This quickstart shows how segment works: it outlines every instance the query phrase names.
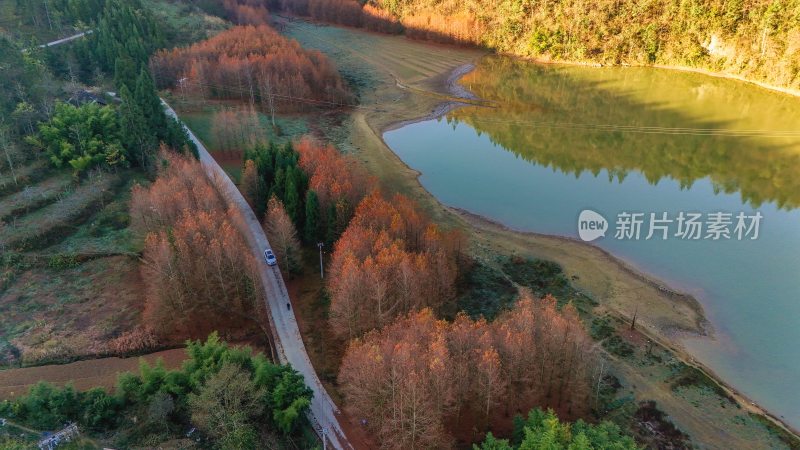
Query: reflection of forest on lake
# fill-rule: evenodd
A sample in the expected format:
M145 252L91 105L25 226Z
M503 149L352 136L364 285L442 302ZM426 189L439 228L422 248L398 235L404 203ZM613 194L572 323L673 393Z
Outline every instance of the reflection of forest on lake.
M756 207L765 202L775 202L780 208L793 209L800 205L800 101L792 97L724 79L694 74L644 68L593 68L568 66L548 66L502 57L486 57L475 70L462 78L461 84L480 97L497 103L498 108L464 107L450 112L446 119L465 122L481 133L486 133L493 142L534 163L577 175L586 171L598 175L604 169L621 182L630 171L639 171L653 184L666 177L674 179L686 189L699 179L709 177L717 190L729 193L741 192L742 200ZM605 71L619 71L612 77Z

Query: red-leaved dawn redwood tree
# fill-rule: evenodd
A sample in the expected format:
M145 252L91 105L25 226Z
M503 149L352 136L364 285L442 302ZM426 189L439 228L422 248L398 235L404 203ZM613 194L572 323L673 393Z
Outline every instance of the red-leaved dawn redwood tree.
M267 25L234 27L188 47L159 51L151 58L150 65L159 88L178 88L179 79L182 91L207 95L215 99L234 99L247 101L251 104L273 105L282 110L306 110L311 105L333 107L351 102L352 96L334 65L326 56L317 51L303 49L297 41L286 38Z
M369 418L367 426L385 449L446 447L452 444L454 437L444 430L474 430L481 432L507 422L512 415L526 412L533 407L552 408L564 417L575 418L586 414L594 363L591 341L573 308L568 305L559 311L554 298L533 299L527 293L514 307L490 323L482 319L475 321L462 314L451 323L436 319L429 308L399 318L382 329L372 331L351 342L340 367L339 380L347 408L354 417ZM458 438L469 440L480 436L466 435Z
M269 25L269 13L265 5L263 0L219 0L221 5L225 11L227 19L238 25Z
M349 225L335 245L331 261L327 286L331 298L330 323L335 334L346 337L355 337L368 330L381 327L393 321L395 317L427 307L438 309L454 297L457 272L457 258L461 245L461 235L456 232L443 232L419 212L410 200L399 194L387 201L376 189L360 202Z
M301 264L301 246L296 229L293 222L287 213L282 202L273 195L268 201L264 223L264 228L270 239L271 244L279 263L283 269L288 274Z
M315 194L318 205L318 214L320 218L320 227L326 231L324 239L331 243L335 242L344 231L350 222L356 206L366 194L376 183L358 163L356 159L349 155L344 155L331 145L321 143L305 136L295 143L295 149L300 155L299 164L301 168L309 177L309 184L308 189Z
M241 222L233 210L228 210L214 183L207 178L199 162L190 158L162 151L159 177L148 187L136 186L133 191L131 203L132 224L135 231L145 236L142 269L146 287L144 318L148 327L161 337L199 338L218 328L248 321L257 308L258 289L254 286L255 262L238 227Z

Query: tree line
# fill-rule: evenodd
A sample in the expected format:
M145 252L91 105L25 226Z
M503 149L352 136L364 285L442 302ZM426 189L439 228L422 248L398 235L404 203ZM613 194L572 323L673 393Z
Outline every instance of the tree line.
M269 199L274 196L284 207L303 242L314 245L321 241L332 246L350 222L355 206L367 192L371 183L365 172L358 166L353 158L339 153L334 147L322 144L310 138L303 138L298 141L280 146L274 143L260 144L245 150L240 188L259 217L263 216Z
M353 161L332 147L307 138L281 146L270 144L247 149L240 188L259 214L265 213L265 229L283 265L299 264L300 240L312 246L325 229L335 243L327 273L326 290L330 299L329 324L335 334L350 341L337 378L348 410L357 418L368 418L367 427L386 448L447 447L455 437L469 441L474 439L447 430L475 430L481 435L489 429L502 429L512 415L537 407L548 407L571 419L587 415L594 367L591 340L572 305L559 309L555 298L533 299L529 294L492 322L459 314L451 324L435 317L455 296L463 242L460 232L440 230L411 200L402 195L384 196ZM327 222L323 219L325 211L330 211Z
M268 26L236 26L209 39L186 47L159 51L153 57L150 64L160 88L178 88L206 98L248 100L251 105L262 104L266 107L287 110L301 110L309 108L309 103L330 107L351 102L351 94L331 61L320 52L304 49L295 41L284 37Z
M515 306L490 323L482 319L476 321L460 313L452 323L436 319L430 308L411 313L350 343L340 368L339 379L347 407L355 416L368 418L368 426L385 448L427 448L448 446L454 440L450 430L475 430L482 432L500 425L506 417L537 407L550 407L571 419L586 414L593 366L591 341L572 306L558 309L554 298L535 299L525 295ZM458 436L471 441L472 436Z
M385 198L352 158L341 154L332 146L306 138L280 146L273 143L257 145L245 151L240 189L259 217L265 217L265 227L281 262L289 272L300 265L300 241L312 246L322 242L334 247L326 290L331 294L331 326L342 337L355 337L368 330L388 324L396 317L424 307L439 308L454 298L459 256L464 241L457 231L442 231L423 214L411 200L401 195Z
M115 97L108 99L109 106L102 107L92 104L77 106L57 103L44 115L49 119L39 123L38 127L29 124L26 131L31 135L26 141L35 148L46 152L57 168L69 164L77 175L93 167L125 167L135 165L148 171L153 169L152 164L160 143L164 143L171 148L196 151L182 127L173 119L166 116L147 65L150 53L166 43L157 22L138 1L106 0L98 11L89 12L91 4L84 0L79 0L73 3L64 3L64 10L70 14L80 15L94 26L94 32L81 41L74 42L74 51L83 68L82 73L90 73L95 70L113 77L118 93ZM23 100L16 108L24 107L28 103ZM117 98L120 104L113 104Z
M72 29L71 25L88 24L95 20L103 9L105 0L50 0L44 1L16 0L14 6L15 13L20 17L22 23L41 29L47 29L54 32L63 33Z
M403 31L403 27L397 17L393 15L384 7L376 2L360 2L356 0L279 0L274 2L274 8L296 15L313 18L317 20L354 27L362 27L374 31L389 33L399 33Z
M244 149L249 149L257 146L266 141L266 134L260 120L258 111L250 106L235 108L222 108L214 112L211 121L211 131L214 138L214 149L229 152L240 152Z
M412 201L399 193L388 199L375 189L359 203L348 226L334 246L326 287L330 295L330 324L336 334L350 338L359 336L366 331L392 323L396 317L427 307L439 309L454 298L458 267L457 260L462 244L462 237L457 231L443 232L417 209Z
M133 229L144 238L142 273L146 284L145 295L144 322L161 338L204 336L214 329L250 322L261 306L260 289L256 286L255 261L241 232L241 220L235 210L229 209L213 180L208 179L200 163L193 159L163 150L160 156L158 178L149 186L135 186L132 193L130 212Z
M138 374L128 372L120 375L113 394L100 387L79 393L70 384L62 388L43 382L34 385L27 394L13 400L0 402L0 416L40 430L55 430L70 422L77 422L88 434L103 435L115 431L115 444L122 447L150 445L183 435L189 427L196 427L216 449L248 449L261 448L265 445L264 433L281 436L296 435L305 421L304 413L308 409L313 393L305 384L302 376L289 366L273 364L261 354L253 354L250 348L229 346L213 333L204 341L186 341L187 358L179 370L166 370L160 361L152 367L142 360Z
M527 294L492 321L470 318L461 312L451 323L436 317L455 298L459 268L466 264L462 254L464 240L460 232L440 229L411 200L402 195L384 196L355 161L329 146L307 138L281 148L272 144L257 152L246 152L242 188L248 198L268 198L265 225L274 247L299 249L298 228L305 244L313 245L317 240L304 237L314 220L309 218L315 210L319 219L326 210L331 211L328 229L335 242L326 277L326 291L330 300L329 323L335 335L350 341L340 367L338 381L347 408L354 418L365 418L368 430L386 448L429 448L450 446L454 439L471 442L489 430L506 430L511 417L536 407L549 408L569 419L587 416L596 373L591 339L572 304L560 307L552 295L539 299ZM603 423L598 434L580 421L575 436L579 444L614 430L608 441L616 442L620 430ZM487 436L488 445L513 444ZM305 197L305 207L286 207ZM306 189L291 194L296 184ZM540 430L532 421L527 428ZM458 430L474 430L470 435Z
M164 142L169 148L180 149L187 148L195 152L194 144L189 140L183 128L175 119L168 117L165 113L148 67L149 56L157 49L165 45L166 41L152 13L141 7L138 1L124 2L117 0L107 0L104 9L97 22L95 32L87 37L85 48L95 66L107 74L113 74L121 102L120 115L125 141L139 148L137 159L140 166L148 169L157 150L159 142Z

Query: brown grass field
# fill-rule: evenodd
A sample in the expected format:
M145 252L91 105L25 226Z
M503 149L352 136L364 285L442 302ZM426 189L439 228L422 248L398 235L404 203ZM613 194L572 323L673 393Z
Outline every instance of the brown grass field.
M3 252L0 261L0 367L70 361L84 357L107 355L109 340L139 325L142 301L137 242L128 229L127 206L131 184L139 180L138 175L128 172L93 176L77 184L69 172L52 169L35 159L17 171L32 176L19 177L19 184L8 184L0 195L0 213L3 221L0 248Z
M178 369L186 358L186 354L183 348L157 352L140 357L120 358L114 357L79 361L62 365L54 365L5 370L0 372L0 400L12 399L27 392L29 388L39 380L44 380L59 385L72 384L77 390L85 390L95 387L102 387L110 390L115 387L118 375L125 372L138 372L140 361L145 361L152 366L159 360L163 361L164 366L169 369Z

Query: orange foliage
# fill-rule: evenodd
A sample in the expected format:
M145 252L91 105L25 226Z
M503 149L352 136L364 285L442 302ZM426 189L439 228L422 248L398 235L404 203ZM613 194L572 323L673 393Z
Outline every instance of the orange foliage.
M410 38L427 40L444 43L459 44L480 44L485 31L480 22L466 14L449 16L440 14L420 12L403 18L402 24L405 28L405 35Z
M437 448L445 446L449 440L444 428L442 412L451 405L450 391L455 380L445 341L446 326L434 318L431 310L425 310L397 322L380 332L373 332L351 344L342 363L339 378L348 409L357 417L369 418L368 426L383 447L392 449Z
M149 188L135 187L131 202L131 213L134 229L146 235L142 271L146 286L144 318L149 327L160 336L179 336L183 338L200 338L222 325L235 324L237 319L241 322L251 315L257 303L253 285L255 261L237 227L240 222L234 211L226 211L224 203L213 183L208 179L197 161L176 155L162 152L162 168L158 178Z
M224 211L225 205L220 195L207 179L201 165L193 160L169 153L162 147L159 176L149 187L134 186L130 205L132 228L142 235L165 229L175 223L185 212L206 211Z
M268 98L282 109L307 109L310 104L329 107L350 102L351 96L332 62L320 52L304 49L294 40L287 39L268 26L237 26L189 47L158 51L151 59L151 67L160 88L176 88L180 79L184 88L216 98L247 100L254 104Z
M460 314L453 323L437 320L429 309L408 315L378 331L373 331L351 343L341 365L339 377L347 407L355 417L369 417L368 426L385 448L406 448L446 446L453 440L443 429L486 430L514 413L527 411L534 406L551 407L568 417L576 417L586 413L593 357L589 338L571 307L558 312L553 297L537 300L524 296L516 306L492 323L482 320L474 321ZM460 438L468 440L480 437L471 434ZM446 426L458 422L458 427Z
M443 233L425 217L420 214L408 199L398 194L390 201L385 200L378 191L374 191L360 202L349 225L335 245L328 280L328 289L331 296L330 319L333 330L340 335L357 336L368 330L386 325L397 316L426 307L438 308L453 298L457 269L456 258L460 248L460 235L454 232Z
M402 26L397 18L393 16L390 12L384 10L377 6L368 3L363 6L362 13L362 26L369 30L385 33L391 33L395 34L402 32Z
M281 9L296 15L309 17L321 21L355 27L363 27L375 31L390 33L400 33L402 28L398 20L387 11L374 4L363 4L356 0L281 0Z
M342 154L331 145L324 145L306 137L295 143L294 147L300 156L299 165L309 177L309 189L314 190L318 197L322 211L327 211L340 200L344 200L352 208L361 200L369 188L372 182L354 158Z
M269 24L269 15L268 11L261 0L223 0L222 5L227 14L227 19L239 25L265 25Z
M266 213L263 226L269 238L278 261L286 272L290 274L294 266L300 264L301 256L301 247L294 224L285 209L283 203L273 195L268 201Z
M309 0L308 5L308 15L318 20L356 27L361 26L361 5L358 1L352 0Z

